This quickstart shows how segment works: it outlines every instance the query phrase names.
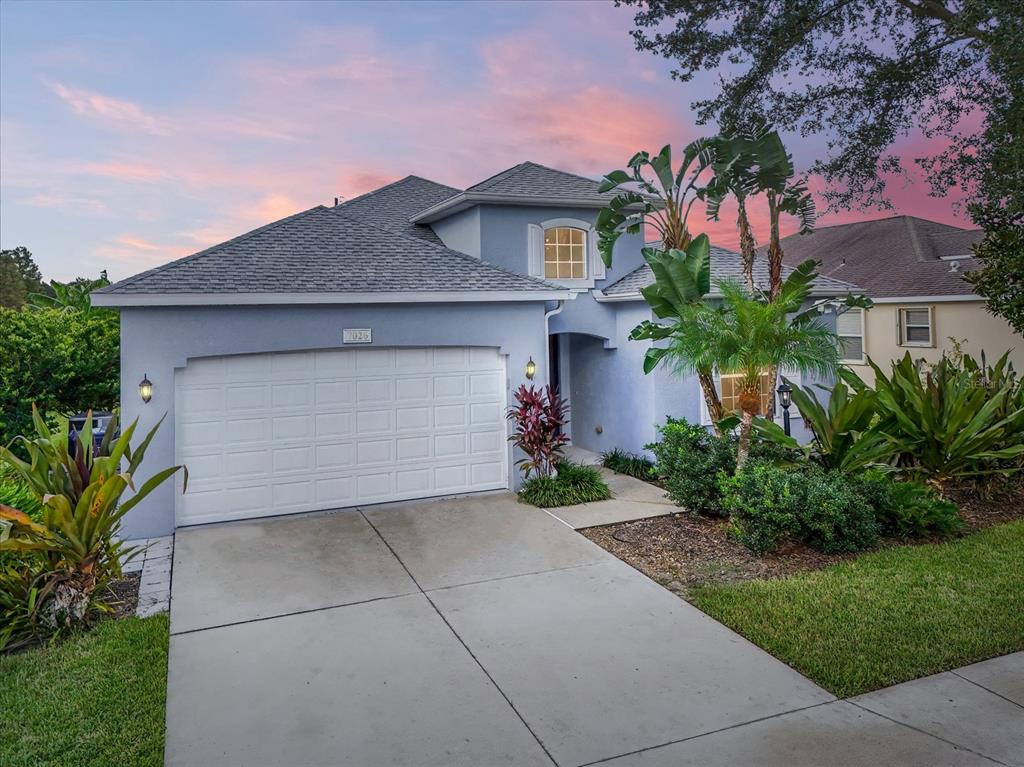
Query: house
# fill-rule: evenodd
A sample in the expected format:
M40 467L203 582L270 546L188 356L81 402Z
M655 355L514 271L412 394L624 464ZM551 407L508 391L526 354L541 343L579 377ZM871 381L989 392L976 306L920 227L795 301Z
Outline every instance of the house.
M1004 320L987 312L983 301L963 276L979 267L970 248L981 239L981 230L969 230L911 216L894 217L819 228L807 235L792 235L782 239L786 264L795 265L811 257L822 262L821 274L857 284L876 304L869 311L854 310L840 316L837 330L844 340L845 362L870 384L874 379L874 371L867 364L868 357L886 371L890 361L909 354L932 364L959 348L977 358L984 351L988 360L993 362L1009 349L1015 369L1024 371L1024 340Z
M167 414L145 458L152 470L183 462L190 472L187 494L163 485L126 517L125 533L133 537L167 534L177 526L515 487L517 478L505 414L519 384L552 382L570 399L572 442L590 450L642 450L666 414L700 420L703 401L695 379L641 372L645 343L627 341L631 328L652 316L638 290L653 278L642 257L642 236L625 234L617 243L612 267L606 269L597 252L594 221L612 195L599 192L596 181L526 162L461 191L414 175L332 208L318 206L94 292L93 303L121 311L122 415L147 429ZM739 255L716 248L711 258L714 277L740 274ZM814 288L818 297L845 293L852 286L822 277ZM721 384L727 406L734 397L728 377ZM140 397L139 380L151 383L148 402Z

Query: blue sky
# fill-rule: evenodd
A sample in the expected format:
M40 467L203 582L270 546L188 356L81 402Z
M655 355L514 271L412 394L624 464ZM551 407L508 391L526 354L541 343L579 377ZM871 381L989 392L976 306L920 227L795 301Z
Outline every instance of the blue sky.
M622 164L636 149L682 144L713 129L695 125L688 103L715 85L711 76L683 85L669 79L670 63L633 48L630 11L604 2L309 3L51 3L6 1L0 4L0 246L29 246L47 278L65 279L106 270L117 279L198 250L296 211L360 193L413 172L452 185L467 185L526 159L595 177ZM951 222L960 221L950 201L929 198L919 183L894 188L899 211ZM805 169L824 149L824 137L790 141L797 163ZM730 221L699 225L725 246L736 243ZM881 215L877 213L847 213L824 222ZM906 153L920 148L908 139Z

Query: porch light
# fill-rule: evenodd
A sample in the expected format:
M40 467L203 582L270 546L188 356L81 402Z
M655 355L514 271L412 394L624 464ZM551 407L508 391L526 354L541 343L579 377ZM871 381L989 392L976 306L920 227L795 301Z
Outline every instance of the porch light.
M536 372L536 363L532 359L531 355L525 369L525 374L528 380L533 380L535 376Z
M148 374L144 374L143 378L138 385L140 396L144 403L149 403L152 397L153 386L152 382L148 379Z

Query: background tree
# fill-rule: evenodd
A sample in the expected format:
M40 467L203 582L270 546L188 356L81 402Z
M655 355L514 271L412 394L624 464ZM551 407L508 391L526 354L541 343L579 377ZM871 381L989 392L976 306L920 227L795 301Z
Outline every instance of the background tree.
M28 303L31 308L38 309L45 308L65 311L90 312L94 311L103 312L110 312L106 309L94 309L91 302L91 292L111 284L104 269L97 279L84 278L80 277L68 283L61 283L51 279L48 293L33 293L28 296Z
M1021 331L1024 282L1019 276L1024 222L1024 4L1015 0L619 0L638 7L633 34L638 47L677 61L673 77L687 82L700 72L713 72L722 84L716 96L693 103L700 123L716 120L726 132L762 116L785 129L807 134L828 132L828 156L811 167L831 185L825 196L831 208L869 205L891 208L884 175L908 171L891 149L896 140L916 129L929 138L944 137L949 143L944 151L914 160L939 196L956 187L967 193L969 215L986 233L976 252L984 267L973 280L976 289L989 300L987 306Z
M0 306L11 308L18 308L25 304L27 295L34 292L48 292L40 272L29 250L24 245L11 249L0 250Z

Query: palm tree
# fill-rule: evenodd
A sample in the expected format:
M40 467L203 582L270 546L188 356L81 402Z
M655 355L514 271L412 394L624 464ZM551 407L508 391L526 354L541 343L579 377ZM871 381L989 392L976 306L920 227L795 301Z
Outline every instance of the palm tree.
M839 364L836 334L818 321L822 305L816 304L804 310L818 263L810 259L797 267L781 285L778 296L773 301L761 294L750 294L738 280L723 280L716 283L722 297L720 303L694 302L683 306L668 326L646 321L634 330L633 337L667 340L667 345L648 350L651 368L663 359L683 373L717 368L722 374L739 374L740 392L738 400L740 414L737 468L741 468L748 457L752 422L761 412L761 378L771 368L785 367L825 376L834 374Z

